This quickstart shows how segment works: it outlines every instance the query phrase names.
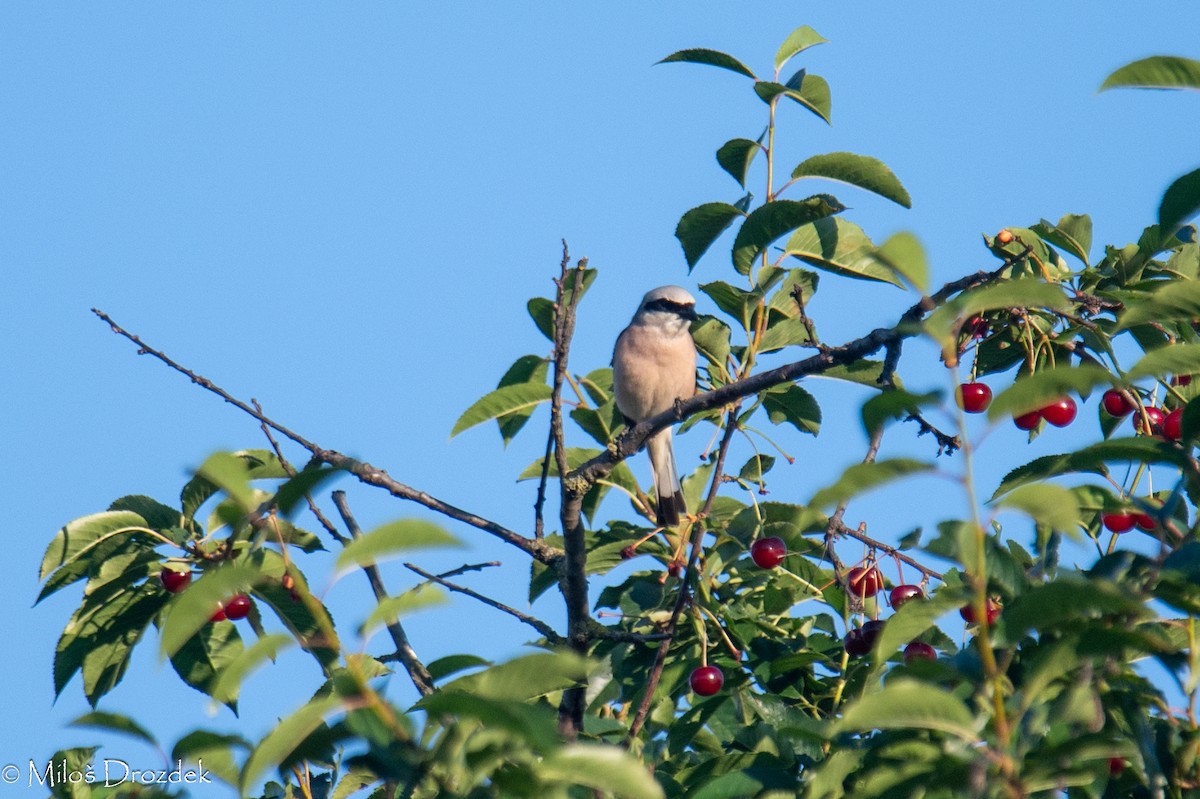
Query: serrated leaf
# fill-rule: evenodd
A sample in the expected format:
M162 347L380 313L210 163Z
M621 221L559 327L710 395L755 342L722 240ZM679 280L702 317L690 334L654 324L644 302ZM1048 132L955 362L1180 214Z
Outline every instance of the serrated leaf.
M814 435L819 433L821 421L821 411L816 399L812 394L795 384L790 384L782 389L772 389L762 394L763 404L772 423L777 424L790 423L800 431Z
M902 284L890 270L880 265L873 257L875 246L858 225L838 217L829 217L797 228L784 247L785 253L814 266L845 277L888 283L903 288Z
M1162 286L1147 295L1125 298L1125 311L1118 316L1116 332L1147 323L1163 323L1200 317L1200 281L1164 281Z
M1173 232L1183 224L1200 212L1200 168L1180 177L1171 184L1163 195L1158 212L1158 226L1164 232Z
M925 252L917 239L911 233L901 232L892 236L871 255L876 261L906 281L922 294L928 293L930 272Z
M774 63L776 71L780 70L786 62L801 52L811 47L828 41L807 25L803 25L792 31L781 45L775 56Z
M534 355L526 355L520 357L512 364L499 381L497 388L528 383L545 383L549 364L545 357ZM496 420L505 446L507 446L532 416L533 409L529 408L525 410L499 416Z
M421 519L403 519L387 523L359 536L346 545L335 561L335 571L341 573L354 566L363 566L411 550L438 547L458 547L463 545L458 539L435 523Z
M878 673L890 657L902 646L916 639L936 624L937 620L947 613L960 607L963 603L961 597L949 591L941 591L929 598L909 600L888 618L877 638L874 649L873 662L874 672Z
M333 694L315 698L278 723L253 750L242 771L240 782L243 793L256 783L268 769L280 764L312 733L320 727L326 717L340 708L342 699Z
M921 408L939 404L941 397L940 392L930 392L922 394L914 394L901 389L884 391L868 400L862 405L861 416L864 429L869 438L880 427L890 420L901 420L920 412Z
M811 177L841 182L867 190L907 208L911 208L911 197L893 172L879 159L850 152L836 152L813 156L800 163L792 172L792 179Z
M716 153L716 159L721 167L737 181L741 187L745 188L746 175L753 160L762 147L758 142L742 138L735 138L725 143Z
M254 491L250 485L250 464L243 458L229 452L215 452L195 471L197 475L215 485L232 499L244 513L250 513L257 508Z
M854 464L846 469L835 483L816 492L809 504L812 507L824 509L833 506L876 487L912 475L933 471L933 465L909 459L889 459L868 463Z
M554 337L554 304L551 300L541 297L530 298L526 305L527 311L538 330L549 340L553 343Z
M126 735L142 741L157 749L158 743L151 733L132 719L123 715L109 712L93 711L76 718L67 725L72 727L101 729Z
M1144 377L1165 378L1170 375L1191 375L1200 373L1200 344L1188 343L1179 343L1148 352L1126 373L1126 379L1132 381Z
M1062 217L1056 225L1044 220L1031 228L1036 234L1046 241L1071 253L1081 260L1085 265L1089 265L1089 253L1092 242L1092 223L1090 216L1067 214Z
M1200 89L1200 61L1176 56L1152 56L1126 64L1109 75L1102 84L1099 91L1117 88L1188 89Z
M755 82L754 90L764 102L771 103L781 95L798 103L822 119L828 124L831 124L831 97L828 83L820 76L801 70L785 84L766 81Z
M1078 472L1104 475L1108 473L1107 462L1121 462L1167 463L1183 467L1187 458L1175 448L1150 438L1139 437L1115 439L1099 442L1076 452L1044 456L1010 471L1003 479L991 499L994 500L1019 486L1067 473Z
M977 725L973 715L963 702L938 686L905 678L897 678L888 681L881 691L866 694L846 709L844 715L834 726L834 732L880 729L925 729L939 731L954 735L968 742L974 742L977 737Z
M441 690L421 700L421 706L427 713L462 719L476 719L489 729L506 731L523 739L526 744L540 751L554 750L562 740L558 736L555 713L549 706L532 704L517 700L480 696L454 690Z
M751 316L754 309L762 298L761 292L755 291L749 291L733 286L723 281L715 281L698 286L700 291L707 295L719 309L741 325L745 330L750 328Z
M132 528L144 528L148 525L141 515L128 511L108 511L75 519L59 530L44 554L38 578L43 580L57 568L70 564L102 543L117 536L128 535Z
M291 636L281 633L272 633L261 637L249 647L233 653L233 657L222 663L220 669L214 669L215 678L209 686L209 693L215 701L225 704L235 701L240 692L241 683L267 660L274 661L279 652L295 643Z
M136 514L145 520L145 525L150 528L158 530L179 527L182 521L180 510L166 505L144 495L128 495L111 502L108 511L129 511Z
M460 691L468 694L498 699L529 700L577 685L586 678L588 670L587 661L569 652L539 653L524 656L451 681L442 687L441 691Z
M485 395L469 407L456 422L451 432L452 437L465 430L492 419L525 410L550 400L552 393L551 387L543 383L524 383L497 389Z
M1077 366L1066 366L1041 370L1036 373L1017 380L994 398L987 411L988 419L992 421L1026 413L1043 407L1055 400L1071 393L1085 395L1098 386L1105 386L1113 384L1113 376L1104 368L1088 363Z
M836 199L828 195L817 195L801 201L781 200L765 203L749 215L737 233L733 247L733 263L738 272L744 275L749 273L755 259L775 240L801 226L838 213L845 209Z
M539 765L539 773L542 777L634 799L661 799L664 795L662 788L640 760L636 759L620 747L591 744L568 744L546 756Z
M359 628L359 635L364 639L369 638L376 628L393 622L407 614L448 603L447 597L438 587L425 585L398 595L386 597L378 603Z
M727 367L727 363L730 352L731 330L727 324L711 316L706 316L693 325L691 331L694 343L699 354L703 357L715 368L723 373Z
M723 52L704 48L691 48L674 52L656 63L668 63L679 62L700 64L714 66L730 70L754 79L755 75L748 67L732 56Z
M216 623L204 626L194 635L187 639L179 649L171 655L170 661L176 672L185 684L235 709L240 680L227 683L227 694L223 697L216 697L213 690L214 680L238 659L245 649L236 625L231 623Z
M1024 512L1036 522L1054 530L1075 535L1079 534L1080 512L1075 495L1067 489L1057 485L1045 483L1034 485L1025 485L1017 487L998 501L996 506L1011 508Z
M836 366L822 372L819 377L843 380L872 388L878 390L885 388L878 383L883 369L883 362L867 359L862 359L843 366ZM896 378L895 385L900 387L900 381Z
M161 626L160 641L160 657L172 657L205 625L210 623L210 618L221 603L234 595L247 592L260 578L260 572L251 566L239 563L228 563L206 570L199 579L190 584L186 590L172 597L166 608L166 614Z
M476 655L458 654L443 657L429 663L427 669L435 681L450 675L467 669L490 666L491 662Z
M807 326L801 318L794 317L778 319L772 322L757 343L757 349L760 354L767 354L787 347L810 343L812 339Z
M282 515L289 515L299 503L303 501L319 487L344 472L341 467L322 467L315 466L305 468L279 486L274 497L274 504ZM317 541L316 548L323 548ZM314 551L312 548L304 551Z
M1153 615L1136 597L1109 581L1100 579L1061 578L1052 582L1034 586L1005 606L1002 619L1009 635L1016 639L1029 630L1048 631L1065 622L1077 619L1095 618L1102 615L1118 615L1124 619L1122 623L1132 626L1136 621Z
M720 202L711 202L692 208L683 215L676 227L675 236L682 246L689 271L695 267L699 260L714 242L737 218L745 215L743 211L731 204Z
M137 587L120 589L100 603L86 603L75 611L65 628L56 646L53 668L55 695L59 695L75 674L85 668L84 691L92 705L119 682L124 674L132 648L140 639L151 620L167 601L168 594L155 586L143 584Z

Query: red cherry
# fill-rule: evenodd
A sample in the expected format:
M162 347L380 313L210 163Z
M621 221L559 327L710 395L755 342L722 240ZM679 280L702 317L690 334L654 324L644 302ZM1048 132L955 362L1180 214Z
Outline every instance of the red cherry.
M989 333L989 323L981 317L977 316L973 316L966 320L962 327L962 332L967 334L976 339L983 338Z
M1143 531L1154 531L1157 527L1157 522L1155 518L1148 514L1140 512L1135 512L1133 516L1136 526Z
M699 667L692 671L689 680L690 689L699 696L712 696L720 690L723 684L723 674L720 669L711 665Z
M787 553L786 543L780 537L768 537L756 540L751 546L750 551L752 559L757 566L764 569L774 569L783 561Z
M883 577L880 571L872 563L870 565L857 566L849 570L846 577L848 591L853 595L863 598L873 597L883 586Z
M936 650L929 644L919 641L913 641L908 644L903 651L903 658L905 663L908 664L920 659L933 660L937 658Z
M1069 397L1063 397L1040 409L1039 414L1050 424L1057 427L1067 427L1076 417L1077 406L1074 400Z
M672 561L668 566L668 571L671 576L681 579L685 572L685 567L682 561Z
M882 631L885 623L883 620L876 619L865 622L862 626L861 631L864 643L868 650L874 647L875 643Z
M1102 523L1105 528L1114 533L1123 533L1133 528L1135 524L1135 515L1128 513L1108 513L1101 516Z
M1119 757L1111 757L1108 761L1109 772L1111 777L1117 777L1126 769L1126 763L1124 759Z
M897 586L892 589L889 596L890 604L894 609L898 609L904 604L914 599L925 599L924 591L917 585L907 584L903 584Z
M1040 422L1042 417L1040 411L1036 410L1031 412L1017 416L1013 418L1014 423L1019 429L1027 431L1036 427Z
M1104 409L1110 416L1117 417L1124 417L1133 411L1136 406L1129 401L1121 391L1114 388L1105 391L1102 397L1102 404Z
M168 569L164 569L160 574L160 579L161 583L166 590L173 594L178 593L188 586L192 579L190 571L186 572L179 572Z
M956 399L959 407L968 413L982 413L986 410L992 398L992 391L985 383L972 382L958 386L956 390Z
M1146 406L1142 409L1145 413L1135 413L1133 417L1133 422L1136 432L1143 435L1147 434L1145 427L1145 419L1148 418L1150 425L1150 434L1159 432L1165 419L1165 415L1162 410L1152 406Z
M853 628L848 631L844 640L844 647L846 652L852 657L859 657L865 655L871 650L871 646L866 640L861 629L857 628Z
M245 618L249 613L252 606L250 598L243 594L237 594L224 604L224 613L227 618L231 620L239 620Z
M1182 420L1183 408L1177 408L1166 415L1162 424L1162 430L1167 439L1174 441L1179 441L1182 437Z
M988 598L985 608L988 626L994 625L999 616L1001 611L1001 607L993 598ZM973 603L960 607L960 616L969 624L975 624L977 620Z
M210 617L210 622L216 622L223 621L227 619L223 604L219 603L216 610L214 612Z
M1190 385L1193 375L1176 375L1171 378L1170 385L1181 387Z

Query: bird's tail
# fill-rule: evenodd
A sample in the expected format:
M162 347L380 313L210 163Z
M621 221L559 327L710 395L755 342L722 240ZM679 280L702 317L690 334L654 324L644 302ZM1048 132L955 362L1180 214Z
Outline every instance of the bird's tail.
M678 525L687 512L674 456L671 429L667 428L648 439L646 444L652 467L657 497L657 521L660 526L671 527Z

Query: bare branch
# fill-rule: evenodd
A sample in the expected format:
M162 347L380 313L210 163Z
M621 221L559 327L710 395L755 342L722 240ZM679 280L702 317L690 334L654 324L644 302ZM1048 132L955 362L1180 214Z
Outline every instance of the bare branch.
M564 639L547 623L463 586L450 582L442 577L428 572L413 564L405 562L404 566L410 570L428 580L444 587L451 591L463 594L510 615L535 629L549 641L555 644L561 644Z
M433 678L412 647L405 631L398 620L392 620L386 627L396 648L397 657L404 667L418 691L424 696L432 694L434 690ZM333 491L332 496L335 504L352 538L358 538L361 534L361 529L350 511L344 491ZM378 567L372 563L362 567L368 578L377 601L382 601L388 597Z
M308 450L317 461L346 470L362 482L385 490L398 498L415 502L441 514L486 532L522 550L538 561L553 566L563 555L562 550L525 537L494 522L459 508L395 480L386 471L333 450L327 450L282 425L230 394L210 380L177 363L162 352L147 345L137 336L123 329L107 314L97 309L92 309L93 313L108 324L114 332L139 346L138 353L151 355L176 371L188 377L194 383L217 395L258 421Z

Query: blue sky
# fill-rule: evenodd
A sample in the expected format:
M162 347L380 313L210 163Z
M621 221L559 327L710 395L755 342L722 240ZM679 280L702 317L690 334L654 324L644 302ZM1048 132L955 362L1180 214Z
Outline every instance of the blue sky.
M801 58L833 86L833 127L790 107L781 117L781 151L795 156L846 149L884 159L910 190L912 211L855 190L830 186L877 242L907 228L923 241L939 282L990 264L978 234L1070 213L1091 213L1098 244L1136 241L1169 181L1197 166L1200 96L1147 92L1095 92L1102 79L1119 65L1154 52L1200 57L1195 41L1200 8L1182 4L890 3L422 4L54 4L15 1L0 8L0 243L3 394L5 539L2 685L9 686L0 761L24 763L64 745L102 742L109 757L156 758L138 744L63 726L86 709L77 682L52 706L51 655L75 596L69 591L32 609L40 554L58 526L132 492L173 500L187 473L215 449L263 446L256 424L112 336L87 310L97 306L168 353L321 444L367 459L403 481L522 531L531 527L534 486L513 481L543 445L538 423L505 451L490 426L447 438L454 421L518 356L546 350L523 309L527 298L549 292L563 237L601 273L584 306L572 355L577 372L607 364L614 338L649 287L730 279L724 241L689 275L672 230L688 207L741 196L712 157L724 140L758 135L766 115L744 79L721 70L653 62L685 46L726 49L763 73L786 33L806 23L831 40ZM101 707L135 716L168 742L199 723L259 736L307 696L319 677L303 658L287 658L247 683L241 723L158 667L151 640L136 657L129 678ZM826 423L820 439L788 442L799 464L774 476L773 498L801 502L862 454L857 391L819 382ZM481 607L458 601L409 622L414 643L427 660L460 650L511 656L528 630ZM913 299L894 289L826 278L812 309L826 341L839 341L892 321ZM849 513L886 538L962 506L947 482L877 494ZM1093 399L1075 427L1028 445L1010 426L1001 425L983 442L984 486L1018 462L1095 436ZM505 562L472 584L519 604L527 566L516 554L454 527L475 549L426 558L432 569L494 558ZM363 526L421 512L344 481ZM326 597L347 630L372 607L364 580L349 577ZM945 386L935 355L916 346L900 373L915 386ZM903 430L894 432L894 454L928 451ZM684 457L695 457L708 438L697 430L679 444ZM413 583L402 568L386 569L397 591ZM398 703L413 697L399 676L389 689ZM554 621L559 608L544 599L534 609ZM912 502L917 495L945 500L938 510ZM308 571L319 583L328 571L315 561Z

